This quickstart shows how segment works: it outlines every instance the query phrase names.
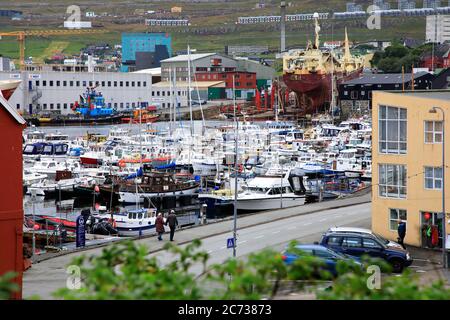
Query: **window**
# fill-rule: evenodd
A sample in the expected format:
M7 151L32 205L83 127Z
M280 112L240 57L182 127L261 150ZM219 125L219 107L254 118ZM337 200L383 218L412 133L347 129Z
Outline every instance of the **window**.
M71 87L75 86L74 85L74 81L69 81L70 88Z
M47 85L47 81L45 80L43 80L42 83L43 86L46 86Z
M407 154L407 110L403 108L399 108L383 106L379 106L379 152L387 154Z
M367 238L363 238L363 247L368 248L375 248L380 249L382 248L378 242L372 239Z
M114 87L117 87L117 81L114 81Z
M393 231L397 231L398 227L398 220L406 221L407 219L407 211L403 209L389 209L390 211L390 218L389 216L390 222L389 220L390 230Z
M63 81L63 86L66 87L67 85L67 81Z
M56 86L59 87L60 87L60 81L58 81L60 80L56 81Z
M67 103L64 103L63 106L64 109L67 109Z
M425 143L442 143L442 138L443 130L442 121L425 121Z
M425 189L434 189L438 190L442 189L442 168L440 167L425 167Z
M49 86L53 87L51 86L53 86L53 81L49 81Z
M331 246L340 246L342 238L337 236L330 236L327 241L328 245Z
M103 87L107 86L105 84L107 83L104 81L102 81L101 84L102 88Z
M107 84L108 87L111 87L111 81L108 81Z
M76 87L80 87L80 81L76 81Z
M355 100L358 99L358 92L356 91L351 91L351 99Z
M379 164L379 196L383 197L396 198L406 198L407 190L407 173L406 166L402 165Z
M342 246L346 247L357 248L361 247L361 238L355 237L346 237L343 239Z
M330 253L330 252L322 250L314 250L315 256L320 257L326 259L333 259L334 257L335 256Z
M35 85L38 86L39 86L39 80L37 80Z

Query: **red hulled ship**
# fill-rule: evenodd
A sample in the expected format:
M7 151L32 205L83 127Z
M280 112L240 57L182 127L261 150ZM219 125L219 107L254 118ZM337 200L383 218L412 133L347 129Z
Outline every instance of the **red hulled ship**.
M348 40L347 31L345 31L345 42L343 52L323 51L319 49L320 44L319 37L320 28L317 15L315 15L315 44L309 42L305 50L296 50L283 57L283 81L289 89L297 94L298 102L298 106L301 114L312 114L318 111L322 107L327 107L332 103L333 91L335 92L338 85L342 82L350 80L359 77L363 70L364 62L363 58L351 55Z

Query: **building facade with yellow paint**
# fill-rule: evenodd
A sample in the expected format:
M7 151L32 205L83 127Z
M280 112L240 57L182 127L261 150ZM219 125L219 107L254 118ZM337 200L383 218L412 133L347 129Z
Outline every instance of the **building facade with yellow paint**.
M439 107L443 109L448 119L446 123L450 122L450 91L381 92L374 91L372 105L373 135L372 160L372 231L396 242L398 221L402 220L406 222L407 229L405 243L411 245L421 247L442 247L442 240L447 238L442 236L442 152L443 130L442 113L438 110L434 113L429 111L434 107ZM446 125L445 140L450 144L450 127ZM446 182L450 181L450 168L446 166L445 174ZM450 145L446 149L446 159L450 160ZM450 189L446 194L446 203L450 205ZM446 232L448 235L450 229L447 222Z

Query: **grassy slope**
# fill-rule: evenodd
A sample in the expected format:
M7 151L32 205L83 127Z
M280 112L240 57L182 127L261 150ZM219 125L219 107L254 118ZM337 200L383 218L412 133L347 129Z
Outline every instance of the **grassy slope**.
M274 3L271 7L261 10L252 9L257 1L242 1L186 4L172 1L162 2L110 0L108 6L86 1L78 1L84 13L88 8L98 12L116 12L131 13L138 8L149 10L168 9L175 4L183 6L184 11L183 15L190 17L192 23L191 32L180 32L180 29L163 29L172 34L174 51L184 49L189 44L200 51L223 51L226 44L266 44L275 49L279 47L279 32L264 25L239 26L237 31L218 35L200 35L192 33L192 29L207 27L232 27L238 16L278 14L278 1L270 1L266 0L266 4ZM382 30L369 30L361 24L350 21L334 23L334 37L331 36L331 27L323 26L321 41L334 39L338 40L343 38L343 28L344 24L348 26L351 40L356 41L371 39L389 39L406 36L424 39L425 27L424 19L416 18L407 19L383 19ZM54 52L47 47L54 41L70 43L63 51L68 54L77 54L80 49L88 44L99 42L120 43L121 33L129 31L145 31L150 29L142 25L121 25L104 23L105 28L110 32L100 35L64 36L45 38L27 38L25 55L29 56L45 58L46 52ZM64 12L67 5L73 3L68 0L48 1L54 4L50 7L33 5L31 1L19 0L13 2L0 1L0 7L22 10L26 13L38 13L43 14ZM345 1L339 0L291 0L294 6L287 9L289 13L299 12L328 11L333 8L342 11L345 6ZM310 26L300 23L287 32L287 46L304 45L313 34ZM18 58L18 47L15 40L5 38L0 41L0 54ZM1 31L11 30L13 26L2 23ZM39 29L56 28L57 24L48 26L32 26ZM16 29L25 29L19 25Z

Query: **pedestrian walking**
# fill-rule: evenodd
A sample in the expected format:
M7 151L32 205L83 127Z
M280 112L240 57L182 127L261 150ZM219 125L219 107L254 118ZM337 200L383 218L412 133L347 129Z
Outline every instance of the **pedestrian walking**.
M405 250L406 248L406 246L404 244L404 239L406 235L406 222L399 220L398 225L398 242Z
M170 241L173 241L173 239L176 227L178 226L178 221L174 210L171 210L169 216L168 216L166 221L166 225L168 225L170 229Z
M160 241L164 240L162 238L162 236L165 231L164 224L164 220L162 216L162 213L158 213L157 217L155 221L155 228L158 235L158 240Z

